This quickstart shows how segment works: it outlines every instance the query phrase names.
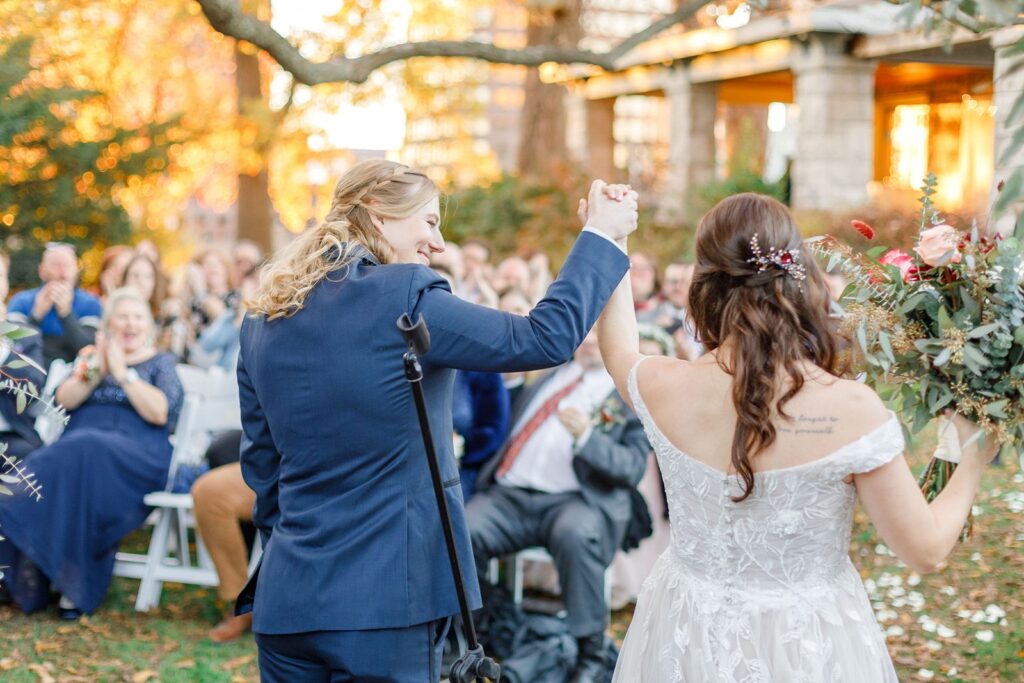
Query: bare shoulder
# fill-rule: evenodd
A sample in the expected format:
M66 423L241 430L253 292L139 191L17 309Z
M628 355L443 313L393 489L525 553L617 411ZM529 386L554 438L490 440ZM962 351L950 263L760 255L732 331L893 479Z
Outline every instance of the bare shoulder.
M822 397L832 408L858 424L876 426L886 422L890 417L889 411L881 399L875 391L865 384L857 381L838 378L828 386L827 395Z
M677 380L681 373L687 373L692 364L691 362L664 356L645 356L637 371L637 383L646 386L656 386L666 381Z

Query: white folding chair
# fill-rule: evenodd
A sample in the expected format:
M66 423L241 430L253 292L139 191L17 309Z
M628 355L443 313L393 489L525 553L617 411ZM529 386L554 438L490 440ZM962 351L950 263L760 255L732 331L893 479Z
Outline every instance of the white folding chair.
M178 470L184 465L192 465L201 462L213 433L241 428L236 379L219 368L207 370L180 364L177 370L186 394L174 437L174 447L165 490L150 493L144 499L145 504L155 508L150 519L153 525L148 551L145 555L118 552L115 566L114 575L141 579L135 607L137 611L147 611L159 603L163 583L168 581L205 586L217 586L219 581L208 551L199 534L195 532L196 558L191 557L188 529L195 529L192 496L188 493L175 493L171 491Z
M524 566L526 562L546 563L554 566L554 559L545 548L537 546L525 549L519 552L504 558L506 565L505 585L512 594L515 604L523 603L524 587ZM612 586L611 569L610 565L605 571L604 584L604 592L605 602L610 611ZM498 558L493 558L489 564L488 577L491 583L498 583Z

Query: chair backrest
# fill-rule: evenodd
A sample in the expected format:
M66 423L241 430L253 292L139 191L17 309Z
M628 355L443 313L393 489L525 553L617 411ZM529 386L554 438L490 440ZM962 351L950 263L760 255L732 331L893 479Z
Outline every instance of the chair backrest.
M198 465L202 460L214 434L224 431L241 429L241 423L236 376L219 368L203 369L179 363L177 371L184 390L183 404L174 435L174 448L168 474L167 491L173 486L178 469L184 465Z
M51 403L55 402L55 395L57 388L73 373L74 365L61 359L55 359L50 365L46 375L46 380L41 394L42 398ZM44 444L49 444L56 440L63 431L64 424L60 416L52 409L44 407L42 411L35 420L34 427Z

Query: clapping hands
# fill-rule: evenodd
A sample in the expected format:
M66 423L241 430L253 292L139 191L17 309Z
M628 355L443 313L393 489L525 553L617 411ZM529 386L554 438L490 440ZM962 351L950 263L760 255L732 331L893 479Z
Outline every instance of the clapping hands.
M71 313L74 294L73 287L61 281L50 281L43 285L36 295L32 310L32 315L35 320L40 321L48 314L51 308L55 308L60 317L65 317Z
M583 223L617 240L624 238L636 230L638 220L637 201L639 195L627 185L619 184L607 184L601 180L595 180L591 187L588 199L579 199L578 215Z

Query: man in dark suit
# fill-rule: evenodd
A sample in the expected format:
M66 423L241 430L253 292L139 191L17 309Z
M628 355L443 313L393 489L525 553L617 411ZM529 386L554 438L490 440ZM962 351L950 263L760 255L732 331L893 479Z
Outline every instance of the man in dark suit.
M604 639L607 617L604 590L604 575L623 539L632 512L630 491L641 481L651 448L638 418L623 402L604 367L593 331L578 349L572 362L552 371L525 389L513 409L512 431L506 445L479 475L478 492L465 508L479 573L491 559L537 545L547 548L556 562L571 634L578 640L579 654L572 682L603 680L605 674Z
M0 444L6 444L6 454L21 459L43 444L34 427L35 410L17 411L17 394L10 389L0 390ZM42 339L37 330L36 334L9 341L9 345L0 345L0 365L3 369L3 379L11 380L18 385L31 381L41 392L45 379L43 372L29 364L19 368L12 368L8 364L19 359L19 354L33 361L39 366L43 365ZM9 288L8 271L10 257L0 251L0 323L7 320L6 298ZM30 325L20 320L19 326L32 329Z

